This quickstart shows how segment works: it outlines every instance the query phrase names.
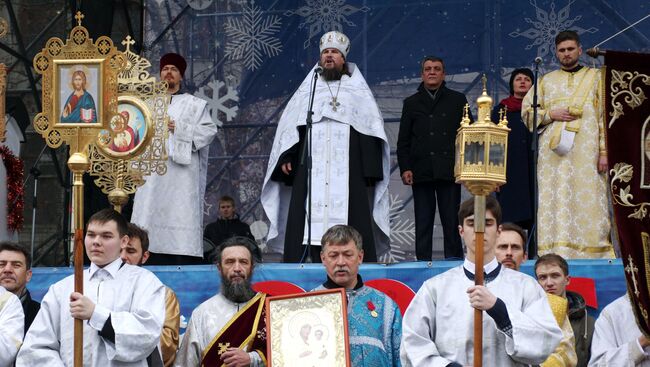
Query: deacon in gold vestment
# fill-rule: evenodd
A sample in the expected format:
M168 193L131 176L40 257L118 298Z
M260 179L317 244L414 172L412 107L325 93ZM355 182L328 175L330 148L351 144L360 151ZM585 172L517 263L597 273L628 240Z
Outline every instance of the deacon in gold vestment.
M539 205L537 213L538 243L539 254L556 253L566 258L611 258L615 256L609 236L610 228L606 180L607 160L602 110L601 79L599 70L579 65L578 61L582 51L577 33L563 30L556 38L556 55L561 64L561 69L544 75L538 86L538 113L537 122L540 128L537 175L539 191ZM533 129L533 114L532 101L534 88L530 89L523 101L522 118L529 128Z

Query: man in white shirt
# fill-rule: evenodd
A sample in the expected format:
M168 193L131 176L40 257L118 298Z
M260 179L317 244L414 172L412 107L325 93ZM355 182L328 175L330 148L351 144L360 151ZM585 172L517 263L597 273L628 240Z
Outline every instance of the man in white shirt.
M650 367L650 339L643 335L637 325L629 297L626 293L605 307L596 321L591 350L591 358L589 362L589 367L625 367L629 366Z
M496 239L500 231L501 212L498 202L493 197L487 196L486 203L484 244L485 274L485 285L474 285L475 256L474 201L473 197L461 204L459 211L459 232L467 248L465 263L449 270L426 281L417 293L405 313L402 332L401 359L403 366L466 366L471 364L473 359L473 317L475 308L486 312L483 319L483 363L487 366L522 366L542 363L556 347L562 338L562 333L555 320L543 290L532 277L503 267L496 261L495 252Z
M22 342L24 323L24 316L22 306L20 300L12 293L6 290L4 287L0 286L0 367L11 367Z
M147 359L158 345L165 314L165 288L155 275L146 269L124 263L120 257L120 249L128 243L127 223L123 217L112 209L104 209L89 218L85 239L85 248L92 265L83 272L83 294L74 291L74 275L69 276L51 286L41 303L41 309L31 326L16 360L16 366L49 366L73 366L74 319L83 320L83 365L100 367L123 366L147 366Z

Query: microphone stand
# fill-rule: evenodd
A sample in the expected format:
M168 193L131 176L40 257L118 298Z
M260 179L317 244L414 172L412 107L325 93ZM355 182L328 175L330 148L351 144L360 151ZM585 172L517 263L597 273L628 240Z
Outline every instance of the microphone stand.
M532 236L529 251L532 256L529 258L537 258L538 240L538 220L539 192L537 174L537 164L539 151L537 111L539 106L538 102L539 66L542 58L535 58L534 77L535 79L532 104L533 110L533 123L531 149L533 156L532 164L533 180L533 213Z
M306 166L307 172L307 187L308 185L307 199L308 203L306 216L307 228L307 242L301 258L300 263L303 263L311 245L312 205L312 143L313 105L316 86L319 75L319 68L316 68L313 73L312 87L310 93L310 97L306 120L306 129L305 134L306 142L303 144L301 154L300 166Z

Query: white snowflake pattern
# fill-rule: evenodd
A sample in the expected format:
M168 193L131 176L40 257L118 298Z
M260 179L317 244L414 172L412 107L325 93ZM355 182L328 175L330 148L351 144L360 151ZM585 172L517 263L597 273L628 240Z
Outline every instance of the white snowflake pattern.
M204 197L203 202L204 207L203 214L207 216L211 215L210 214L210 211L213 205L214 204L211 204L207 201L206 201Z
M228 19L225 25L225 33L231 39L226 45L225 56L232 60L236 60L243 59L246 67L251 70L258 69L263 60L263 56L272 57L278 55L282 50L282 45L279 39L273 35L280 29L281 23L281 18L275 15L264 17L262 9L256 6L253 0L250 5L244 5L242 17L232 17Z
M236 104L228 102L238 102L239 100L238 94L236 90L230 86L227 86L225 92L220 96L221 89L227 85L219 80L208 82L207 86L212 90L212 97L209 97L206 93L205 87L201 87L195 94L196 97L206 100L211 109L211 115L212 119L219 127L223 126L223 122L219 117L219 111L226 115L226 121L231 121L237 115L238 107ZM228 108L227 104L232 104L232 106Z
M524 18L526 22L533 26L523 31L518 29L508 34L512 38L523 37L533 41L524 48L527 50L537 47L537 56L543 57L549 54L554 48L554 40L556 35L560 32L564 30L570 29L575 31L579 34L588 33L594 33L599 30L593 26L587 29L582 28L574 24L583 17L579 15L571 19L569 17L570 11L570 7L576 0L569 0L567 4L557 12L555 10L555 2L551 3L549 12L537 6L536 0L530 0L530 4L535 8L536 15L536 19Z
M390 241L390 251L380 256L379 262L386 263L400 262L406 260L407 253L409 248L413 247L415 236L415 224L413 220L406 218L403 214L405 211L403 201L396 195L391 194L389 202L389 215L391 236Z
M348 16L358 12L366 12L370 10L366 5L360 8L347 4L345 0L307 0L305 5L300 7L294 11L290 10L284 13L285 16L298 15L306 19L299 24L299 29L303 29L308 26L309 28L309 35L303 46L305 50L310 44L312 38L326 32L334 30L338 31L342 31L344 22L348 26L356 26L355 23L347 19Z

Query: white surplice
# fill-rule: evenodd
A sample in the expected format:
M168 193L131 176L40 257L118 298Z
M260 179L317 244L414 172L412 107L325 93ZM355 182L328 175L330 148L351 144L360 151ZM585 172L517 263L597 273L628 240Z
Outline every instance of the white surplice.
M312 225L312 245L320 246L320 228L326 229L333 225L340 223L347 224L348 172L343 173L348 167L350 127L363 135L379 138L382 142L382 159L383 179L375 184L372 206L372 218L383 238L376 238L376 246L386 243L390 236L388 183L390 175L390 148L385 130L382 116L371 90L361 72L354 63L347 63L351 76L344 75L338 83L332 82L328 83L321 77L317 80L313 106L313 175ZM288 209L292 188L270 178L282 154L300 141L299 133L297 127L305 125L315 65L287 104L280 118L269 159L260 200L270 223L267 246L277 252L283 252ZM338 213L334 210L322 211L327 203L331 203L341 209ZM335 96L339 104L335 110L332 105ZM337 141L336 145L325 140L333 138ZM326 163L328 157L337 161ZM344 157L345 162L339 161L339 157ZM334 147L326 151L325 147Z
M244 308L249 303L236 303L232 302L219 293L201 304L193 311L175 361L175 366L180 367L196 367L201 366L203 353L213 339L240 309ZM258 353L253 351L248 353L251 358L251 367L260 367L265 365Z
M134 201L132 222L148 230L150 241L150 251L154 253L182 255L198 257L203 257L202 235L203 231L203 208L206 180L209 146L217 132L217 127L211 118L205 101L188 94L173 95L168 111L169 116L175 123L174 132L169 134L167 172L161 176L154 174L146 178L145 184L137 190Z
M19 299L12 293L6 290L4 287L0 286L0 367L8 367L12 366L17 353L21 345L23 337L24 319L24 315L22 305Z
M596 321L591 350L590 367L626 367L630 366L645 367L650 367L650 346L643 350L637 340L642 334L636 322L628 295L626 294L612 302L603 309Z
M125 366L147 366L146 359L158 345L165 316L165 287L153 273L140 267L124 264L120 258L100 269L93 263L89 269L84 270L84 293L96 305L91 320L84 321L83 350L84 366L102 367ZM73 367L74 321L70 314L70 295L74 289L74 276L72 275L52 285L44 297L39 311L25 338L23 345L18 355L16 366L32 367L39 366L55 367L62 366ZM99 334L109 316L115 335L115 342L108 341Z
M422 286L410 304L404 316L402 332L401 354L402 366L411 366L444 367L453 362L463 365L471 365L473 358L473 325L474 309L470 305L466 290L475 284L465 274L463 267L468 266L473 272L473 267L467 259L466 264L451 269L426 281ZM498 329L494 320L485 312L483 316L483 365L488 366L525 366L529 364L540 364L552 353L562 338L562 332L555 320L543 289L539 285L533 278L525 274L503 267L495 278L485 286L497 297L505 303L512 328L511 336ZM489 263L486 267L486 272L490 272Z

